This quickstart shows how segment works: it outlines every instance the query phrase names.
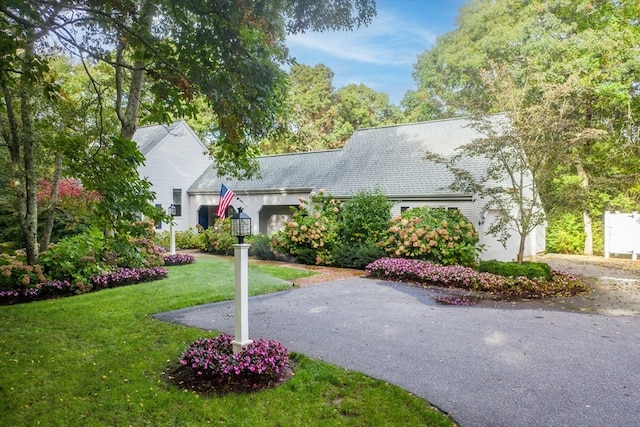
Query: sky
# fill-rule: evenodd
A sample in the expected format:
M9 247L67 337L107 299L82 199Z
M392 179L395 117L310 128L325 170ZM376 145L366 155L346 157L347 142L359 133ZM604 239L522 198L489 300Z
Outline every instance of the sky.
M417 60L417 56L434 45L438 37L454 29L457 15L460 8L467 0L376 0L377 15L369 26L360 28L351 32L308 33L289 36L286 41L291 54L299 63L311 66L322 64L327 66L335 73L333 84L336 89L352 83L358 84L362 83L378 92L383 92L389 95L391 103L399 105L406 92L417 87L412 77L413 67Z

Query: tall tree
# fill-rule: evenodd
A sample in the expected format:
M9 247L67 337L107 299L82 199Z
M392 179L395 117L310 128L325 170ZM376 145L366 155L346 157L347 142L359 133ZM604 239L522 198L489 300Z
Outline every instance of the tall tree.
M378 92L362 84L350 84L337 90L336 95L339 105L339 112L345 121L351 124L352 128L356 129L386 125L396 124L402 122L402 111L396 106L389 103L389 98L387 94Z
M294 132L297 138L300 151L307 151L339 147L348 139L353 129L345 123L340 116L336 102L333 81L334 73L330 68L322 64L312 67L305 65L297 65L292 68L290 73L291 85L289 98L292 105Z
M114 98L113 80L103 65L87 63L73 63L70 57L59 54L50 59L47 77L56 86L56 97L39 108L39 115L44 119L40 125L40 134L47 133L41 138L40 163L40 180L51 183L49 194L44 197L40 196L39 200L46 200L45 204L39 203L39 216L46 216L46 220L40 236L40 250L46 249L51 239L56 221L56 213L64 213L63 217L69 218L72 212L62 212L60 208L63 201L58 198L59 184L72 173L69 166L70 161L79 161L83 150L78 147L85 145L98 146L103 145L106 135L118 133L116 116L98 108L105 108L108 104L104 99ZM90 169L95 169L90 165L86 166ZM83 220L88 221L86 216Z
M375 14L374 0L336 0L319 4L308 0L245 1L235 0L178 2L162 0L129 0L121 2L90 0L85 2L65 1L8 0L0 5L0 82L3 88L3 122L1 132L9 150L22 227L27 243L27 256L30 263L37 262L37 211L34 163L34 151L38 143L34 136L32 96L46 70L43 56L51 39L82 59L88 58L111 65L114 71L116 96L115 111L120 122L120 139L100 138L101 143L109 142L123 147L112 146L114 152L127 151L127 142L134 133L142 111L152 120L162 121L172 114L185 115L196 114L191 100L201 94L217 118L217 143L213 153L220 172L235 175L255 172L256 165L250 158L256 152L251 142L266 136L276 121L286 81L279 65L288 60L284 40L285 32L301 32L310 30L349 29L369 23ZM146 78L150 93L143 93Z
M637 153L639 105L638 76L638 58L630 52L638 50L638 3L634 1L558 1L475 0L462 9L457 29L438 40L436 46L420 56L414 74L421 90L431 99L439 99L451 114L490 114L502 110L513 119L528 111L543 109L544 114L538 114L528 121L511 120L521 135L528 135L541 151L554 152L559 143L565 150L545 166L554 173L545 173L546 180L538 183L547 193L542 195L548 212L554 210L549 201L572 200L575 204L563 207L581 212L585 228L584 253L593 253L591 215L604 208L603 201L612 199L621 192L629 193L638 172L637 162L626 160L623 154ZM500 79L506 79L514 85L501 85L508 90L527 91L515 110L511 110L492 89ZM558 186L557 182L577 182L577 186ZM582 198L569 197L578 188ZM559 175L572 176L576 179L558 180ZM614 161L615 167L601 167Z
M120 135L129 139L135 131L141 108L145 108L153 121L165 121L171 113L183 116L195 114L193 99L201 93L217 119L217 142L213 153L221 173L235 175L255 172L256 164L251 162L251 143L266 136L276 120L285 86L285 77L279 65L288 60L284 40L285 34L310 30L349 29L369 23L375 13L374 0L335 0L321 5L305 0L251 1L232 0L183 2L142 0L114 3L95 0L78 7L74 2L63 3L62 9L53 15L37 1L27 2L31 10L45 16L39 21L29 23L40 26L45 17L51 19L57 24L50 29L64 45L114 66L116 80L116 112L121 123ZM153 103L144 106L143 87L148 88Z
M291 68L289 75L289 91L286 100L286 107L280 117L280 132L274 134L260 143L261 153L282 153L341 148L351 136L356 129L397 123L402 120L401 109L389 103L388 94L377 92L363 84L357 85L353 84L337 89L333 86L334 72L322 63L312 66L297 64Z
M418 90L410 90L406 92L401 102L401 106L403 111L403 122L410 123L432 120L441 118L445 118L453 114L447 112L443 104L437 97L431 96L424 90L420 89Z
M37 235L38 215L36 195L37 191L36 162L37 139L34 122L37 118L34 106L37 97L50 95L52 87L43 77L48 68L45 61L37 56L36 43L47 34L47 30L30 28L19 29L3 20L0 24L2 55L0 62L0 86L2 90L2 98L0 122L0 132L4 146L9 153L11 176L9 185L14 191L20 226L25 240L27 261L31 264L36 264L38 257L38 242Z
M484 212L491 210L496 213L496 218L486 230L504 244L515 233L519 242L516 261L522 263L527 237L546 221L541 196L542 185L552 180L556 174L553 165L563 161L572 144L602 137L604 132L594 129L581 129L575 114L575 106L570 101L575 94L575 83L572 79L559 85L523 82L506 67L496 67L490 72L485 73L482 77L486 95L499 102L507 113L499 115L479 115L472 119L472 125L483 136L468 144L461 146L452 158L442 158L429 153L426 158L445 165L455 176L451 189L477 195L487 201L483 208ZM552 116L547 113L552 109L557 113ZM536 103L529 102L532 96L536 97ZM482 171L478 164L487 166ZM475 159L470 164L469 158Z

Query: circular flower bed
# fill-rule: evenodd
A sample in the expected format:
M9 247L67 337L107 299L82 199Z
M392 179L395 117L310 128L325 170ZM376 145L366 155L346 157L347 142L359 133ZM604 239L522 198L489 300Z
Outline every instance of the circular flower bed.
M180 358L179 366L167 376L168 380L181 387L205 394L223 394L231 392L247 392L275 386L288 378L291 373L288 350L278 342L271 340L258 340L246 346L238 353L233 354L232 335L222 334L215 338L206 338L198 340L189 345Z
M163 257L165 267L166 266L172 266L190 264L195 262L195 258L193 255L176 253L177 254L170 254Z

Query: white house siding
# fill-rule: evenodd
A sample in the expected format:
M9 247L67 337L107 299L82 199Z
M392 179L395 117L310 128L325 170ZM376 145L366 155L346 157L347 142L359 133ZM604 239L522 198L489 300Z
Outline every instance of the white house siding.
M506 249L492 236L485 233L496 214L489 212L485 219L480 216L485 202L482 198L460 193L450 194L449 185L454 177L444 165L424 160L427 151L449 156L459 147L481 136L471 127L469 119L461 118L357 130L342 149L316 152L266 156L257 158L261 168L261 177L249 180L221 179L212 168L203 168L203 172L188 189L192 217L189 225L196 225L198 208L205 207L211 220L217 207L221 182L237 194L244 203L236 200L232 203L233 208L243 207L252 218L253 233L272 233L282 228L289 215L289 206L298 206L300 197L307 198L312 190L324 189L338 199L344 200L363 190L379 190L393 201L392 216L398 215L403 207L410 208L423 206L457 208L474 224L486 249L482 259L512 260L517 255L517 238L513 235ZM526 255L532 255L544 250L544 226L529 236ZM481 176L487 165L486 158L466 159L461 165L477 176ZM495 185L510 185L507 179Z
M484 221L479 224L476 224L476 228L480 235L480 243L484 246L484 250L481 255L481 259L486 260L515 261L518 252L520 236L514 231L511 232L511 238L507 240L506 248L493 236L486 233L497 217L497 212L494 210L489 210L486 215ZM545 226L538 226L535 230L528 235L525 241L525 246L524 257L532 256L545 251Z
M290 206L298 206L300 203L299 198L308 198L311 189L302 191L288 192L284 190L273 190L278 192L270 193L251 194L240 192L236 194L236 198L230 205L237 210L240 206L252 219L252 234L271 234L283 228L286 221L291 218L291 213ZM219 200L219 194L215 193L192 193L189 196L191 208L196 211L202 206L210 206L209 211L210 215L208 224L212 226ZM197 224L197 215L192 225Z
M535 232L528 236L527 242L531 244L531 246L527 248L527 256L532 255L543 253L546 249L546 224L536 227Z
M400 214L402 208L417 208L426 206L434 208L440 207L457 209L471 221L480 236L480 243L484 245L485 250L481 255L481 259L486 260L493 259L503 261L513 261L518 248L518 239L510 239L506 248L492 236L485 232L496 218L496 211L489 211L483 220L475 214L482 209L478 201L471 200L463 201L458 200L442 201L395 200L391 212L392 217ZM308 199L310 191L306 192L250 195L246 194L237 195L245 203L235 200L231 205L235 208L242 207L247 214L252 218L252 234L272 234L284 228L285 223L291 219L291 213L290 206L298 206L300 198ZM529 256L544 251L544 227L539 227L527 240L525 256ZM211 206L214 213L219 199L218 194L191 194L190 199L190 205L196 210L201 206Z
M425 207L435 208L456 209L458 210L477 227L477 218L475 217L474 204L472 201L457 201L453 200L449 201L392 201L394 204L391 210L392 217L399 215L405 208L407 209Z
M201 143L199 139L184 122L180 122L171 128L168 134L145 155L145 164L139 168L139 176L146 177L152 184L151 190L155 192L156 198L153 203L161 205L165 211L173 202L173 189L182 189L182 215L175 217L174 222L176 230L183 230L195 225L197 221L197 209L191 205L187 190L200 175L204 172L206 168L211 167L211 160L207 153L206 147ZM167 229L169 224L163 224L162 228Z
M263 206L259 214L259 223L258 225L259 233L269 235L285 228L286 223L290 221L292 217L292 212L291 208L297 205L270 205L268 206Z

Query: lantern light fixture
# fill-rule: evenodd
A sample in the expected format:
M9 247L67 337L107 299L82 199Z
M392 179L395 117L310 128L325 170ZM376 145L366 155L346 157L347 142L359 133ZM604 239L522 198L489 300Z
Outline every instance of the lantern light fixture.
M249 215L243 212L243 208L239 207L237 212L231 216L231 235L238 238L238 243L243 245L244 241L244 237L251 235L251 219Z

